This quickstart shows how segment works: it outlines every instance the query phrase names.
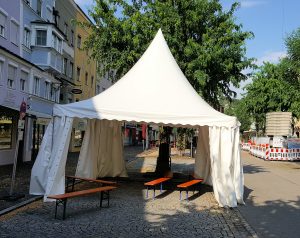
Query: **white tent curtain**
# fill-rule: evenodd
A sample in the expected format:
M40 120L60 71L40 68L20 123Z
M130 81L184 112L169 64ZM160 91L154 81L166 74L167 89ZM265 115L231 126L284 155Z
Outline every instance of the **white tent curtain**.
M40 151L43 151L43 153L38 153L38 154L32 169L31 176L30 189L29 193L35 195L44 195L45 193L48 175L48 167L50 159L52 146L53 121L53 118L48 125L42 141L42 143L40 147Z
M118 176L123 177L127 177L125 162L123 158L123 144L121 128L122 123L117 121L113 121L92 119L93 120L88 120L87 130L85 135L80 153L78 164L76 172L76 176L86 177L90 178L103 177L114 177Z
M56 116L50 123L47 129L43 140L41 149L37 156L36 161L32 170L32 173L30 185L30 193L38 195L44 195L44 200L46 200L48 194L59 194L64 193L65 189L65 167L67 156L71 133L72 127L73 118L65 117L60 118ZM53 130L54 132L52 137Z
M198 136L196 152L195 165L194 170L194 174L196 178L202 178L204 183L210 185L212 185L211 176L211 169L210 154L209 139L208 141L209 134L209 130L208 126L198 127Z
M239 148L236 148L238 141L238 127L236 128L218 127L214 126L209 128L210 156L211 163L212 179L213 188L215 197L220 206L236 207L238 203L243 203L243 199L242 197L243 191L243 175L239 153L240 152L236 152Z
M240 204L244 204L243 198L244 190L244 182L243 167L240 155L240 132L239 127L237 127L232 131L233 133L233 138L234 138L232 150L233 169L234 185L237 201Z

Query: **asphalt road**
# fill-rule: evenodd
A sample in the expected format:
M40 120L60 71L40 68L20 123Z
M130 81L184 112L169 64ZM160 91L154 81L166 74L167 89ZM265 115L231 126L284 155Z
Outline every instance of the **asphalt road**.
M260 237L286 237L291 238L295 237L300 238L300 162L265 161L252 156L247 152L242 152L242 160L244 165L245 189L244 195L246 206L239 206L239 210L247 221Z

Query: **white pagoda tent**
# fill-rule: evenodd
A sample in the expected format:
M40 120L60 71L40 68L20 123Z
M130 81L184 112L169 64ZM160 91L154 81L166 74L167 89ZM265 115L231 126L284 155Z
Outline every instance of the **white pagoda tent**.
M220 206L236 207L238 203L243 203L243 171L240 158L239 137L239 123L235 117L228 116L217 111L204 101L192 87L180 69L170 51L161 30L159 30L151 44L139 60L118 82L102 93L87 100L64 105L55 104L53 110L53 118L48 126L38 155L32 170L30 189L30 194L43 195L47 201L47 195L64 193L65 185L65 167L73 122L74 118L87 119L87 126L77 166L76 175L90 178L105 177L127 176L123 154L123 149L121 127L123 122L130 122L147 123L177 127L185 127L194 128L199 130L194 172L196 176L204 178L204 182L213 186L214 194Z

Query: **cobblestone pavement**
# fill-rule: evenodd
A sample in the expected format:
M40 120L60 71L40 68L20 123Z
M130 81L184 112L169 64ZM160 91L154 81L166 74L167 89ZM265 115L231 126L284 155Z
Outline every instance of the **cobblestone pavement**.
M202 185L200 193L189 193L190 201L179 201L179 191L175 190L175 184L155 199L146 199L146 190L142 183L137 181L118 181L118 189L111 192L111 203L109 208L99 208L99 199L97 195L70 199L67 205L67 220L54 219L55 203L44 203L40 200L25 206L0 217L0 238L18 237L145 237L257 237L254 231L242 217L237 209L226 209L218 207L210 187ZM134 175L141 172L154 172L157 154L156 148L143 152L140 147L125 147L124 154L129 174ZM179 173L189 173L193 167L194 159L172 155L172 171ZM28 199L28 193L31 165L19 165L17 172L17 186L25 192ZM76 168L78 153L70 153L67 161L66 174L74 174ZM6 168L0 166L0 177L5 178L8 185L11 171ZM15 202L0 202L0 208L11 206ZM86 188L87 184L78 184L77 187ZM0 189L6 186L0 179ZM153 191L149 191L150 198Z
M0 166L0 211L18 204L27 200L31 198L36 197L29 194L29 187L30 181L31 171L33 164L32 162L28 163L18 163L17 165L15 186L13 192L17 194L21 194L25 197L17 200L7 201L1 198L8 195L10 190L11 183L11 179L13 167L12 165ZM66 168L66 174L74 174L76 169L77 161L78 157L78 153L69 153Z
M129 237L244 237L254 237L255 235L252 230L240 215L237 209L227 209L219 208L216 203L212 193L209 187L203 186L200 193L190 194L191 201L179 201L179 191L169 190L165 191L154 200L145 198L146 191L142 183L126 181L128 182L118 182L118 189L111 192L111 203L109 208L99 208L99 196L91 196L69 199L67 206L67 216L66 220L54 219L55 203L45 203L38 201L31 204L12 213L0 217L0 238L14 237L16 238L35 237ZM81 184L77 186L87 186ZM149 195L153 195L151 190ZM58 212L63 212L60 208Z

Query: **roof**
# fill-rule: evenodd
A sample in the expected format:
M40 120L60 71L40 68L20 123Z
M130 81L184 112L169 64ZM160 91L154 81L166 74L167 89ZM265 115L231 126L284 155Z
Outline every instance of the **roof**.
M63 116L83 118L91 118L124 121L130 121L160 124L178 126L219 126L234 127L240 125L235 117L228 116L219 112L214 109L200 97L188 81L180 69L170 51L161 30L159 30L151 44L139 60L119 81L102 93L90 99L74 103L63 105L54 105L53 116Z

